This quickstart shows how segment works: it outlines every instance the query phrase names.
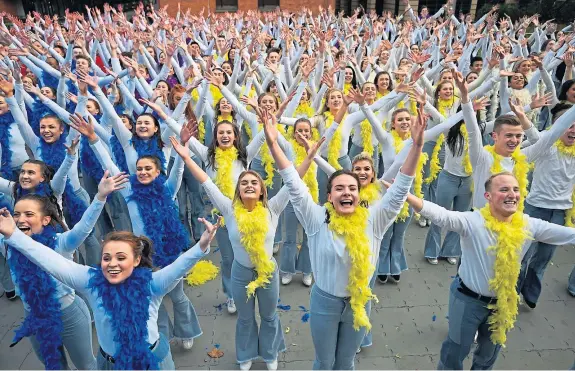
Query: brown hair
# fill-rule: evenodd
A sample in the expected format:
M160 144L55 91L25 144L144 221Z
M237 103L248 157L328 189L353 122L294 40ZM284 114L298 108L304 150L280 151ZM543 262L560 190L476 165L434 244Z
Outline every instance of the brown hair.
M513 173L507 171L503 171L492 175L488 178L484 185L485 186L485 190L486 192L490 192L491 190L491 185L494 179L500 176L507 175L505 176L510 176L516 179L517 179Z
M139 257L141 258L139 267L149 268L153 268L153 242L148 238L144 236L137 236L130 232L124 231L114 231L116 232L111 232L106 235L102 243L102 247L111 242L124 242L131 246L135 260Z
M339 89L334 88L330 88L326 93L325 95L326 97L324 105L320 113L324 114L323 113L329 110L328 106L327 105L331 94L336 91L341 93L343 98L343 92Z
M498 116L494 122L493 132L497 132L502 129L500 128L504 125L516 126L520 126L521 124L516 115L508 114Z
M264 207L268 207L267 203L268 199L267 193L267 189L264 183L264 181L260 174L252 170L245 170L239 175L234 194L233 202L241 202L240 191L240 184L242 180L246 175L250 174L256 177L260 183L260 187L262 188L262 192L260 196L260 200Z

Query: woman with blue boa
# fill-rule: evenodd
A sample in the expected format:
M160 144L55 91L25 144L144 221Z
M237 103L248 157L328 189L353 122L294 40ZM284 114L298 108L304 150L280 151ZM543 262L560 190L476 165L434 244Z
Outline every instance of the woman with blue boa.
M178 157L174 163L168 178L163 174L160 159L153 156L143 156L136 162L136 171L130 176L130 181L121 192L127 203L135 235L146 236L154 242L154 261L156 266L164 267L170 264L191 245L189 236L179 218L175 198L181 182L183 171L183 161ZM166 310L162 305L159 309L158 325L161 331L168 339L173 335L181 339L185 349L191 349L193 345L193 339L201 335L202 331L193 305L183 291L183 281L179 281L177 285L168 294L172 301L174 309L174 322L173 329ZM103 168L109 169L112 174L120 174L119 170L112 160L109 154L102 145L92 125L78 116L72 116L71 126L85 136L89 141Z
M53 168L59 168L64 160L66 152L66 142L69 146L78 133L70 129L67 136L63 136L65 127L57 116L45 116L40 123L40 137L36 136L24 117L20 108L14 100L8 100L11 113L12 113L22 136L36 159L40 159ZM72 227L79 221L90 203L88 193L81 187L79 180L76 159L76 163L71 167L63 196L64 210L65 215L69 221L68 225ZM84 242L86 250L85 260L88 265L98 264L100 253L100 245L91 232ZM0 77L0 89L8 98L13 95L13 84ZM77 110L81 112L85 109L85 104L78 104Z
M77 369L96 369L96 361L92 352L91 320L89 311L84 301L69 287L64 285L50 276L17 250L1 248L2 254L6 254L18 295L22 298L26 317L20 328L16 332L12 346L16 345L23 337L30 337L34 351L47 369L68 369L64 346ZM57 204L48 198L30 193L20 197L14 208L14 224L19 231L33 240L46 246L64 259L72 261L74 252L89 234L105 204L106 197L127 181L125 174L114 177L105 177L100 181L98 194L80 221L72 230L67 231ZM0 242L4 241L5 235L0 237Z
M138 237L129 232L114 232L108 235L102 244L101 266L93 268L77 264L61 256L54 250L31 238L18 228L7 209L1 209L0 214L0 232L5 238L6 243L59 281L87 297L88 303L94 314L96 331L100 347L97 358L97 370L144 370L148 369L173 370L175 366L172 357L169 343L163 335L159 333L157 324L158 312L162 299L200 259L209 253L209 247L218 227L202 219L206 229L197 244L180 256L172 263L162 269L151 272L154 267L152 260L153 242L144 236ZM128 306L130 310L121 310Z

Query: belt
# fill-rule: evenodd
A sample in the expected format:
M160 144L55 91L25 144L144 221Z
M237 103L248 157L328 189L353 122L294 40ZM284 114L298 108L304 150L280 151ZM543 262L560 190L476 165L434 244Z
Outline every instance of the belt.
M115 362L115 361L114 357L108 354L100 347L100 352L101 354L107 362L114 364ZM157 341L148 348L151 350L153 350L156 346L158 343L158 341Z
M459 277L460 286L458 289L458 291L467 296L474 298L483 302L487 304L493 304L497 303L497 298L495 297L484 296L477 293L468 288Z

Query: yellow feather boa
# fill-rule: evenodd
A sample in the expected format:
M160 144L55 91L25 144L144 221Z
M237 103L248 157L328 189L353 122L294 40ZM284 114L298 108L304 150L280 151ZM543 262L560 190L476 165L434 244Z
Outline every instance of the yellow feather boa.
M209 87L208 87L212 97L212 107L214 108L221 99L223 96L219 88L215 86L210 84ZM199 94L197 89L194 89L191 95L195 102L197 102L199 98Z
M522 212L515 212L510 222L502 222L493 217L487 204L479 211L485 220L485 226L490 233L497 236L497 242L495 246L489 246L488 251L495 252L496 256L493 268L494 276L489 282L489 288L496 293L497 302L487 307L493 311L487 320L491 331L491 342L505 346L507 331L513 328L518 312L519 295L516 290L516 286L521 266L521 258L520 254L524 241L531 238L527 229L527 222Z
M371 156L373 156L374 151L374 147L372 141L372 133L373 129L367 118L360 123L360 131L363 150L363 152L367 153Z
M428 177L425 179L425 183L428 184L434 181L437 177L442 168L439 159L439 153L443 144L445 140L445 135L442 133L437 139L436 144L433 149L430 162L430 168ZM437 102L438 110L441 115L447 118L449 114L449 110L451 110L454 103L454 99L450 99L446 100L439 98Z
M575 227L575 187L573 188L571 200L572 202L572 207L566 211L565 220L565 226L570 227ZM575 146L567 146L559 139L554 144L557 148L560 153L566 156L575 157Z
M329 229L335 234L343 238L351 261L351 266L348 279L348 284L347 289L351 295L350 304L352 309L354 320L353 326L356 331L364 326L368 332L371 328L370 321L365 309L365 306L368 301L373 299L377 301L377 297L372 292L369 286L369 281L375 269L370 260L371 252L369 239L365 232L367 225L369 214L368 209L360 206L357 207L353 214L349 215L338 215L335 211L331 203L326 203L325 205L330 217Z
M423 198L422 188L423 182L423 168L428 161L428 157L426 153L422 153L418 162L415 176L413 185L414 189L414 194L416 197ZM400 137L396 130L391 130L391 134L394 140L394 145L396 153L399 153L405 144L404 140ZM406 201L402 207L395 221L404 222L409 216L409 205ZM419 214L414 215L418 221L419 218ZM408 134L408 138L411 136Z
M381 198L382 192L381 183L376 180L372 183L371 183L364 187L361 187L360 192L360 200L367 203L367 205L371 205L375 201Z
M466 174L471 175L473 171L472 165L470 160L469 149L469 138L467 129L465 125L466 124L462 124L460 128L460 132L464 140L463 157L462 163Z
M521 152L518 146L511 156L514 162L513 173L518 182L520 191L521 199L518 207L518 211L522 212L524 208L524 201L528 193L527 189L528 181L527 175L531 167L527 160L525 155ZM490 171L492 175L505 171L501 164L502 157L495 152L494 148L492 145L483 147L492 155L494 161Z
M328 163L337 170L341 170L342 168L338 161L340 152L342 139L341 136L340 127L338 127L330 141L328 145ZM334 120L334 116L328 111L324 112L325 122L325 128L327 129L333 124Z
M350 90L350 89L354 88L353 87L351 83L344 83L344 87L343 92L344 94L348 94Z
M411 115L416 116L417 116L417 104L415 100L414 99L410 99L409 111ZM403 100L398 103L397 108L400 109L405 108L405 103Z
M308 188L313 199L315 203L318 203L319 190L317 178L317 166L313 160L311 164L303 179L302 179ZM304 160L307 156L307 154L304 147L299 144L295 139L290 139L290 142L295 153L295 167L299 166ZM293 138L293 134L288 137ZM290 128L292 131L293 133L293 128Z
M240 235L240 242L248 254L251 262L254 266L258 277L247 285L247 294L248 298L254 295L257 289L270 283L270 280L275 270L275 264L265 249L265 239L269 228L268 217L268 211L260 201L250 213L241 202L234 202L234 214Z
M275 169L274 168L275 161L272 155L266 142L261 146L260 152L261 158L261 162L265 172L266 176L264 180L265 187L271 187L273 184L273 178ZM276 127L279 132L284 133L285 131L283 125L278 124ZM259 126L259 130L263 130L263 126L261 123Z
M197 262L188 273L185 279L187 283L191 286L198 286L216 278L219 272L219 268L212 263L211 261L207 260L202 260Z
M295 111L294 116L297 117L304 117L309 118L314 117L315 113L309 102L304 102L299 104Z
M225 150L218 147L215 150L215 163L217 170L214 182L221 192L228 198L233 199L235 190L235 186L233 176L233 163L237 160L238 152L236 146Z

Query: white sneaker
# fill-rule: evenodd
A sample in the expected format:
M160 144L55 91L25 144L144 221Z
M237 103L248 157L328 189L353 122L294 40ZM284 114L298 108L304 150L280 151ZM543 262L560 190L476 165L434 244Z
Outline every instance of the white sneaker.
M278 363L277 359L271 362L266 362L267 369L271 371L276 371L278 367Z
M457 263L457 258L453 257L448 257L447 260L448 263L452 265L456 265Z
M308 287L311 286L312 282L312 274L304 274L303 276L303 280L302 280L304 285Z
M182 344L184 349L188 350L192 349L194 343L194 339L192 338L190 339L182 339Z
M275 243L273 247L273 254L277 254L278 250L279 252L280 247L280 243Z
M227 301L227 310L229 314L233 314L236 313L237 309L236 308L235 303L233 299L228 298Z
M428 227L432 224L430 219L426 219L426 226L428 226Z
M423 228L427 226L427 222L425 218L421 217L420 218L418 221L419 226Z
M474 338L474 343L477 344L478 332L476 332Z
M240 370L246 371L251 369L252 363L251 359L250 361L240 363Z
M356 351L356 354L359 354L361 351L362 350L360 346Z
M281 277L281 281L283 285L287 285L292 281L293 277L294 276L290 273L286 273Z
M437 265L438 263L438 259L436 258L427 258L428 263L432 264L433 265Z

